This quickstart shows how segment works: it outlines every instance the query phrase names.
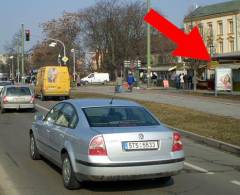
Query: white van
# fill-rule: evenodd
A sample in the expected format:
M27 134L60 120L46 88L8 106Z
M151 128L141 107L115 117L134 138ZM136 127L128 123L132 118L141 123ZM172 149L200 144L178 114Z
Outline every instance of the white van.
M96 73L92 73L88 75L88 76L81 79L81 82L84 84L92 84L99 83L104 84L108 82L109 82L109 73L100 73L94 72Z

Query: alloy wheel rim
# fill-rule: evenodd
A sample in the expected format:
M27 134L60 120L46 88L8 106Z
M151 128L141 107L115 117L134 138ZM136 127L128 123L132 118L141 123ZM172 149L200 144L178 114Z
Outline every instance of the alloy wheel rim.
M68 184L70 180L71 168L70 162L68 158L65 158L63 162L63 175L64 181L67 185Z

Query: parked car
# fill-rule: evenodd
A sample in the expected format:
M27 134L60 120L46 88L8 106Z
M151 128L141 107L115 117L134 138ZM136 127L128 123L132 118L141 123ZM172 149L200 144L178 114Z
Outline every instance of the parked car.
M4 87L4 86L8 85L12 85L12 82L10 81L0 81L0 94L1 92Z
M174 175L179 173L183 168L184 155L182 142L179 133L173 131L166 127L151 113L143 107L135 102L120 100L96 99L84 99L80 100L69 100L63 101L57 104L44 116L41 114L37 114L30 130L30 155L33 160L41 159L41 155L49 159L62 169L63 182L65 187L69 189L80 188L82 181L132 180L164 177L167 181Z
M96 83L104 84L108 82L109 82L109 73L100 73L94 72L96 73L92 73L85 77L81 79L81 83L84 84L98 84Z
M1 111L2 113L10 109L18 109L16 110L23 109L30 109L34 110L34 95L28 86L9 85L6 85L2 90L0 97L0 101Z
M39 69L37 76L36 84L35 89L35 95L41 97L39 98L43 101L48 97L56 96L59 97L65 97L65 99L68 99L70 95L70 79L68 69L65 65L65 67L55 66L47 66Z

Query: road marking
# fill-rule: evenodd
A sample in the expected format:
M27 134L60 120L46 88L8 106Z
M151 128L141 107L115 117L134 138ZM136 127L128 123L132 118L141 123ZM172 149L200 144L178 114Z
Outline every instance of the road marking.
M49 109L47 109L47 108L42 106L38 104L35 104L35 106L46 111L49 111Z
M240 186L240 181L235 180L231 180L233 181L230 181L230 183L235 184L239 186Z
M209 171L205 169L200 167L187 162L184 162L184 165L191 168L203 173L210 174L208 175L213 175L214 173L213 172L209 172Z

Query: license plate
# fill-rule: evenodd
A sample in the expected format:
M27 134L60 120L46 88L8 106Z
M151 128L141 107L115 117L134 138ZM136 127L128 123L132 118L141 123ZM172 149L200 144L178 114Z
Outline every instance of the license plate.
M22 102L26 100L23 98L17 98L13 100L15 101L13 102Z
M159 146L158 141L137 141L135 142L123 142L123 149L126 151L143 150L155 150L159 149Z

